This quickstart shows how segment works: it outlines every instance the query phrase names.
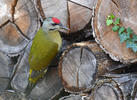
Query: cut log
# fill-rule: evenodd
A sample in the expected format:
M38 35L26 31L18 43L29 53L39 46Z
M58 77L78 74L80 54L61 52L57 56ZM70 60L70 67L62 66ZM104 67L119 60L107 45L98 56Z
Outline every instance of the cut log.
M96 82L95 86L93 87L91 92L92 94L90 98L90 100L124 100L123 93L119 87L117 83L113 82L113 80L107 79L109 80L105 79L104 80L100 80Z
M44 10L38 10L41 12L41 16L43 16L43 11L46 17L56 17L60 19L62 23L70 28L70 29L69 33L73 33L78 31L84 28L89 22L92 16L92 10L93 6L95 6L97 2L97 0L59 0L61 1L55 0L41 0L41 4L39 4L40 0L37 4L38 4L38 8L42 8ZM43 18L45 18L44 16ZM39 7L40 6L42 7Z
M1 51L7 54L13 54L13 55L17 54L23 50L27 45L29 41L30 40L32 39L39 28L40 24L39 20L38 19L38 15L36 11L35 7L32 1L30 0L16 0L17 1L18 1L14 8L15 11L10 11L14 9L13 8L12 8L14 0L1 0L0 3L0 11L2 14L0 16L0 47L3 47L1 48L0 49ZM14 16L11 15L11 12L15 12L13 14ZM15 18L12 18L13 17Z
M96 40L101 46L104 51L109 54L112 59L116 61L120 61L124 63L132 63L137 62L137 53L135 53L130 49L126 48L126 44L124 43L120 43L120 39L118 35L118 33L113 32L111 28L111 27L106 26L106 19L109 14L112 13L117 17L119 17L121 20L122 27L123 26L127 28L127 27L131 27L135 33L136 34L137 34L136 29L137 31L137 24L135 23L137 19L137 6L134 5L137 4L137 1L119 0L98 0L97 6L96 6L94 22L93 24L94 28L94 36Z
M131 98L135 98L134 96L136 95L136 85L137 75L135 74L108 74L104 75L100 80L99 78L93 86L91 90L92 90L91 93L91 97L92 99L90 100L110 100L111 97L111 100L114 100L112 99L117 100L131 100ZM100 98L101 96L102 98L102 99ZM136 99L132 99L134 100ZM113 96L113 99L112 98Z
M112 61L99 47L95 42L86 42L82 43L78 43L74 44L71 46L63 53L59 63L59 74L62 80L65 90L72 93L75 92L84 92L86 91L92 86L95 81L96 77L97 77L104 74L105 73L117 68L122 67L126 66L125 65L118 63Z
M89 9L85 7L81 6L82 5L84 5L80 2L77 4L73 2L68 1L68 5L69 19L70 23L69 21L70 25L69 24L70 29L71 34L72 32L76 32L82 29L89 23L92 16L92 8L90 9L89 7ZM93 1L91 0L92 2L84 1L85 3L89 3L89 6L90 4L91 6ZM80 3L81 5L77 5Z

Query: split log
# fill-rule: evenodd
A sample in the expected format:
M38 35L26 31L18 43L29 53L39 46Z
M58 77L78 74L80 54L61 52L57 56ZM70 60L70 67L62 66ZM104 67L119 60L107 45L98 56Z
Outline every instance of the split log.
M34 5L32 1L30 0L1 0L0 3L0 13L1 11L0 18L0 50L5 53L10 55L11 53L14 56L23 50L27 45L30 39L31 40L33 38L38 29L40 25L39 18ZM13 8L13 5L14 1L17 1L16 5L14 5L15 7ZM12 15L13 13L13 17Z
M41 11L39 8L39 10L41 14L42 17L44 12L45 16L42 18L49 17L56 17L60 19L62 23L70 28L70 29L69 33L73 33L78 31L82 29L89 23L92 16L92 10L93 6L95 6L97 2L97 0L63 0L57 1L59 0L41 0L41 2L40 4L40 0L36 0L38 1L37 4L38 4L37 7L42 9ZM42 7L39 7L40 6Z
M47 100L59 94L63 88L61 81L59 78L58 72L57 68L49 68L48 71L45 76L44 79L40 80L36 86L35 86L31 92L32 93L28 96L31 98L35 100L42 99L40 100L45 100L45 99ZM28 57L30 49L32 43L30 42L28 46L25 50L25 52L22 58L16 65L17 68L18 66L18 68L14 76L12 82L11 80L11 84L12 88L16 90L17 91L24 92L24 91L26 88L28 83L29 69Z
M87 1L86 0L82 2L81 1L83 0L80 0L76 2L74 1L76 0L71 0L74 2L68 1L68 11L69 15L68 16L68 21L70 22L68 22L70 29L70 33L74 32L73 33L78 31L82 29L90 22L92 15L92 6L91 6L94 0ZM80 5L84 5L86 7L84 7ZM95 0L96 1L98 0Z
M120 61L124 63L132 63L137 62L137 53L135 53L130 49L126 48L126 44L124 43L120 43L120 40L118 34L112 31L112 29L110 27L106 26L106 19L109 14L112 13L117 17L119 17L121 20L121 24L125 27L131 27L135 33L136 34L137 34L136 29L137 31L137 24L135 23L137 19L136 14L137 16L137 10L136 12L137 7L134 5L137 4L137 1L119 0L98 0L97 6L96 6L94 22L93 24L94 28L94 36L96 40L101 46L104 51L109 54L112 59L116 61Z
M95 42L84 42L82 43L78 43L74 44L71 46L63 53L59 63L59 74L62 80L62 82L66 91L73 93L74 92L78 93L80 92L84 92L88 91L88 89L92 86L95 81L96 77L97 77L104 74L105 73L109 72L117 68L123 67L127 66L126 65L112 61L99 47Z

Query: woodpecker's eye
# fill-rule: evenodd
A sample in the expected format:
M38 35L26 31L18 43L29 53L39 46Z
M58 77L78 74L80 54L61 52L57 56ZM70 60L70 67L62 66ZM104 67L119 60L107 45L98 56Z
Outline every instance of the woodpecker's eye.
M57 23L52 23L53 26L57 25Z

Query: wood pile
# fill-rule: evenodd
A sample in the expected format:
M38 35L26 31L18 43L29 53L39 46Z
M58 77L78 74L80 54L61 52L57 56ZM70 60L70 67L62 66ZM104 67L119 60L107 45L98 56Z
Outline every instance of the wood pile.
M117 33L112 31L111 27L106 26L106 19L109 14L112 13L117 17L121 18L121 24L126 27L131 27L137 36L136 28L137 12L136 0L128 1L130 0L0 0L0 100L19 100L19 99L26 100L32 99L33 100L135 100L137 97L137 73L137 53L134 53L131 49L127 48L125 43L121 43ZM41 26L43 22L47 17L56 17L60 19L63 24L71 29L68 31L61 31L61 34L63 42L62 48L57 56L49 67L48 71L43 79L42 78L33 89L28 97L25 97L23 93L26 88L28 82L29 68L28 57L33 38Z

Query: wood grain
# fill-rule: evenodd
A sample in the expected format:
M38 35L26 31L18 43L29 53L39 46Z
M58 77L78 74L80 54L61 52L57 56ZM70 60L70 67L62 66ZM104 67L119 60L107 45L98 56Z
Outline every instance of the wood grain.
M1 10L0 10L2 14L0 16L0 46L3 48L0 48L0 52L1 51L5 53L10 55L10 54L14 56L16 55L24 49L29 41L33 38L38 29L39 29L40 23L38 19L38 15L36 11L35 7L32 1L24 0L17 0L16 4L15 1L16 0L1 0L0 3L1 6L0 7ZM12 11L13 10L15 11Z
M95 81L95 80L97 77L102 75L113 70L119 68L127 66L125 65L120 63L114 62L105 54L103 50L101 50L97 43L93 42L80 42L82 43L77 43L72 45L63 53L59 63L59 74L62 80L62 82L66 91L73 93L74 92L88 91Z
M137 53L134 53L131 49L127 49L125 43L120 43L120 39L118 35L118 33L112 31L111 27L106 26L106 19L109 14L112 13L117 17L119 17L121 20L122 25L126 27L131 27L135 33L136 34L137 34L136 31L137 24L135 23L137 19L136 14L137 16L136 8L137 10L137 7L135 6L137 3L137 1L119 0L99 0L97 4L96 11L95 11L94 28L95 32L94 37L95 35L96 40L101 46L106 53L108 53L113 60L120 61L124 63L132 63L137 62Z

